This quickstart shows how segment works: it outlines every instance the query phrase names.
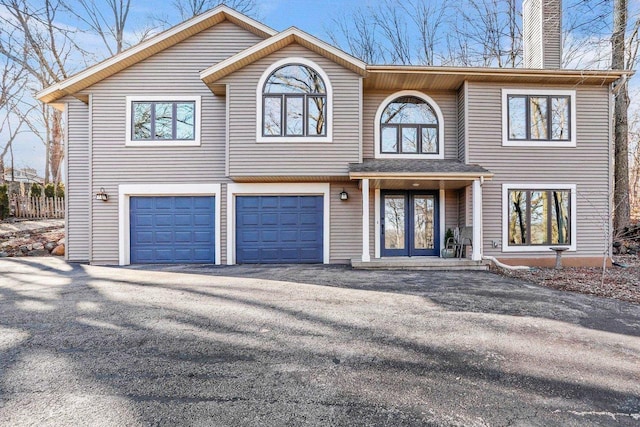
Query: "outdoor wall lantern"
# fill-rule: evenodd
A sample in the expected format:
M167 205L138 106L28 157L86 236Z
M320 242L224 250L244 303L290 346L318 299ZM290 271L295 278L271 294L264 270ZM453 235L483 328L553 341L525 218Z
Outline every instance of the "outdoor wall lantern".
M105 202L108 200L108 195L105 191L104 187L101 187L99 192L97 194L96 192L95 199L97 200L101 200Z
M340 200L344 201L347 200L348 200L348 193L343 189L341 193L340 194Z

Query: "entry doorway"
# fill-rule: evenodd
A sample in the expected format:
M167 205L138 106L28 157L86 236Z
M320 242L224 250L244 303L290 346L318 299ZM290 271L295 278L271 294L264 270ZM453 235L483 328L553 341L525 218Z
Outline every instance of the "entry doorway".
M424 191L382 190L381 195L381 216L380 220L381 232L381 256L439 256L439 220L438 193L434 191Z

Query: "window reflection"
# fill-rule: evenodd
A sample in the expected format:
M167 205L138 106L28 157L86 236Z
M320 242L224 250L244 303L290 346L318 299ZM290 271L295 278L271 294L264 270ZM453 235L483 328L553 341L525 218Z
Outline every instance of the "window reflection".
M311 68L300 64L291 64L279 68L271 74L264 85L263 94L263 136L326 136L326 121L327 108L326 90L325 83L317 72Z

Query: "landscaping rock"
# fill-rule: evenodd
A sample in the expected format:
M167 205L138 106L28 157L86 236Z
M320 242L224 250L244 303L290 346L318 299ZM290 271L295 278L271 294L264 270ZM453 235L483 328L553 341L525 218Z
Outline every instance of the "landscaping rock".
M57 241L58 246L59 245L64 245L66 241L65 238L63 238Z
M44 246L45 249L50 252L57 246L56 242L47 242Z
M0 253L0 258L7 257L8 257L8 253L3 251L1 252Z
M26 245L23 245L19 246L19 248L20 252L24 253L28 252L29 249L28 248Z
M63 244L61 244L57 246L52 250L51 254L57 256L64 256L65 252L65 245Z
M32 246L32 250L37 251L43 250L44 249L44 245L43 244L39 242L35 242Z

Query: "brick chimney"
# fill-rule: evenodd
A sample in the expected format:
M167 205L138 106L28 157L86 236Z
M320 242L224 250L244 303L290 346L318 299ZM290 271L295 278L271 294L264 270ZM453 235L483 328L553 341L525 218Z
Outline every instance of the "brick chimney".
M524 67L538 69L561 69L562 58L561 21L561 0L523 0L523 45Z

